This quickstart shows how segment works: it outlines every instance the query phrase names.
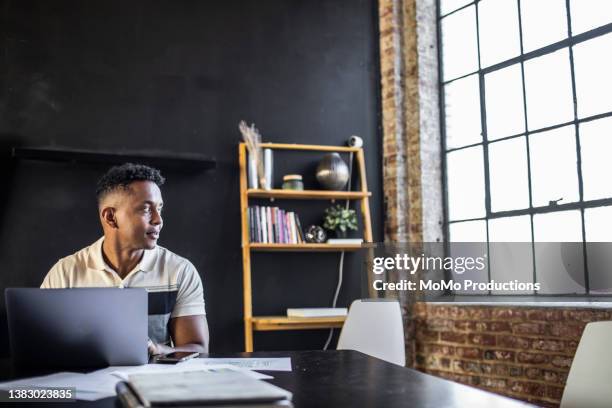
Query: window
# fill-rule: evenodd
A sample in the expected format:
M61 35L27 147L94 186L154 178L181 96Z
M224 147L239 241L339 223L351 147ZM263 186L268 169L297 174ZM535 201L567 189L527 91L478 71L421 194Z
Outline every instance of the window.
M612 294L612 272L601 265L610 265L612 255L600 242L612 242L612 57L612 2L596 0L439 0L440 94L441 101L446 201L446 231L450 242L486 241L489 252L488 278L498 280L515 279L542 283L538 294L562 294L591 295ZM495 254L506 250L495 246L497 242L527 242L528 256L511 266L495 259ZM562 248L550 249L548 242L559 242ZM555 258L552 253L560 250L565 255ZM525 254L525 244L517 250Z

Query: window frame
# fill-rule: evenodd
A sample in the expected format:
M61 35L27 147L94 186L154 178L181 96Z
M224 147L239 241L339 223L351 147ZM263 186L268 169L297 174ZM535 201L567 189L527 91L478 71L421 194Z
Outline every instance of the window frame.
M612 117L612 111L597 114L579 119L577 105L576 78L573 47L578 44L612 33L612 22L576 35L572 35L571 13L570 0L565 0L567 24L567 37L561 40L525 53L523 43L523 32L521 12L521 0L517 0L518 27L520 55L483 68L481 64L481 53L479 15L479 3L483 0L474 0L441 16L441 0L436 0L436 10L438 57L439 106L441 141L441 165L444 221L443 230L448 253L450 246L450 225L456 223L481 220L485 220L487 243L487 251L489 251L489 220L499 218L526 215L530 217L533 264L533 282L538 282L535 261L534 226L534 215L571 210L580 210L584 268L585 294L544 294L534 293L535 296L608 297L612 297L612 294L592 294L590 288L586 242L585 219L585 209L612 206L612 197L585 201L583 183L579 125L600 119ZM577 159L578 201L569 203L555 203L551 201L545 206L533 207L531 159L529 148L529 139L531 135L560 128L573 125L575 137ZM525 77L525 62L547 55L567 48L569 55L573 112L573 120L568 121L533 130L529 129L528 125ZM526 145L529 207L523 209L492 212L491 207L490 173L489 166L489 144L524 137ZM485 215L481 217L449 221L449 211L447 167L447 157L449 153L482 145L484 176ZM489 141L487 133L485 91L485 75L514 65L520 64L523 100L524 132L506 136ZM479 98L482 141L459 147L447 149L446 138L445 86L455 81L471 76L477 75L479 86ZM477 45L478 70L445 80L442 37L442 20L469 7L474 7ZM491 281L491 270L488 264L488 280ZM507 295L490 295L494 296L509 296Z

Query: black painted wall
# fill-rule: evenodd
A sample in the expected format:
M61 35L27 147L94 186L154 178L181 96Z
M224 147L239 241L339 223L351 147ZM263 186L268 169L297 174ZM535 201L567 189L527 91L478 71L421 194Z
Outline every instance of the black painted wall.
M382 239L381 144L379 124L377 2L373 0L300 1L293 0L213 1L64 1L56 0L18 1L0 0L0 144L2 180L0 202L0 316L5 319L3 288L19 286L38 286L53 262L95 241L101 235L94 198L95 181L106 170L104 166L9 160L7 153L12 146L48 146L114 151L194 152L217 158L217 169L196 174L165 169L165 224L159 244L193 261L204 281L212 351L243 350L242 291L237 145L240 137L236 124L242 119L256 123L265 141L295 143L342 145L352 133L364 138L375 240ZM282 314L287 307L329 306L335 289L339 254L254 254L254 314ZM314 349L322 347L328 331L262 332L255 336L255 349ZM280 153L275 157L277 185L284 173L302 172L308 187L316 188L313 174L319 154ZM361 294L360 264L352 254L347 259L340 305L346 306ZM305 224L319 222L327 202L288 202L275 203L298 211ZM2 323L0 350L6 349L6 327Z

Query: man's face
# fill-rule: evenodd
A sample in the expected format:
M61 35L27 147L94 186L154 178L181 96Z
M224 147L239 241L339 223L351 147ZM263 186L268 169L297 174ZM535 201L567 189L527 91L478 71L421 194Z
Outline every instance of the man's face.
M116 214L118 227L117 232L119 241L124 248L133 249L151 249L155 248L163 223L161 214L163 205L162 195L159 188L155 183L148 181L137 181L129 184L130 190L122 192L122 197L117 207Z

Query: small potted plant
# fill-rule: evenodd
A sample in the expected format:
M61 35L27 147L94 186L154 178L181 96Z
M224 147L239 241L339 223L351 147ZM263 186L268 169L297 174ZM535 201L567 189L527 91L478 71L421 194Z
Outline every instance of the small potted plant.
M326 209L323 227L327 229L335 232L338 238L346 238L347 230L357 230L357 218L355 210L351 209L346 209L339 205L337 205Z

